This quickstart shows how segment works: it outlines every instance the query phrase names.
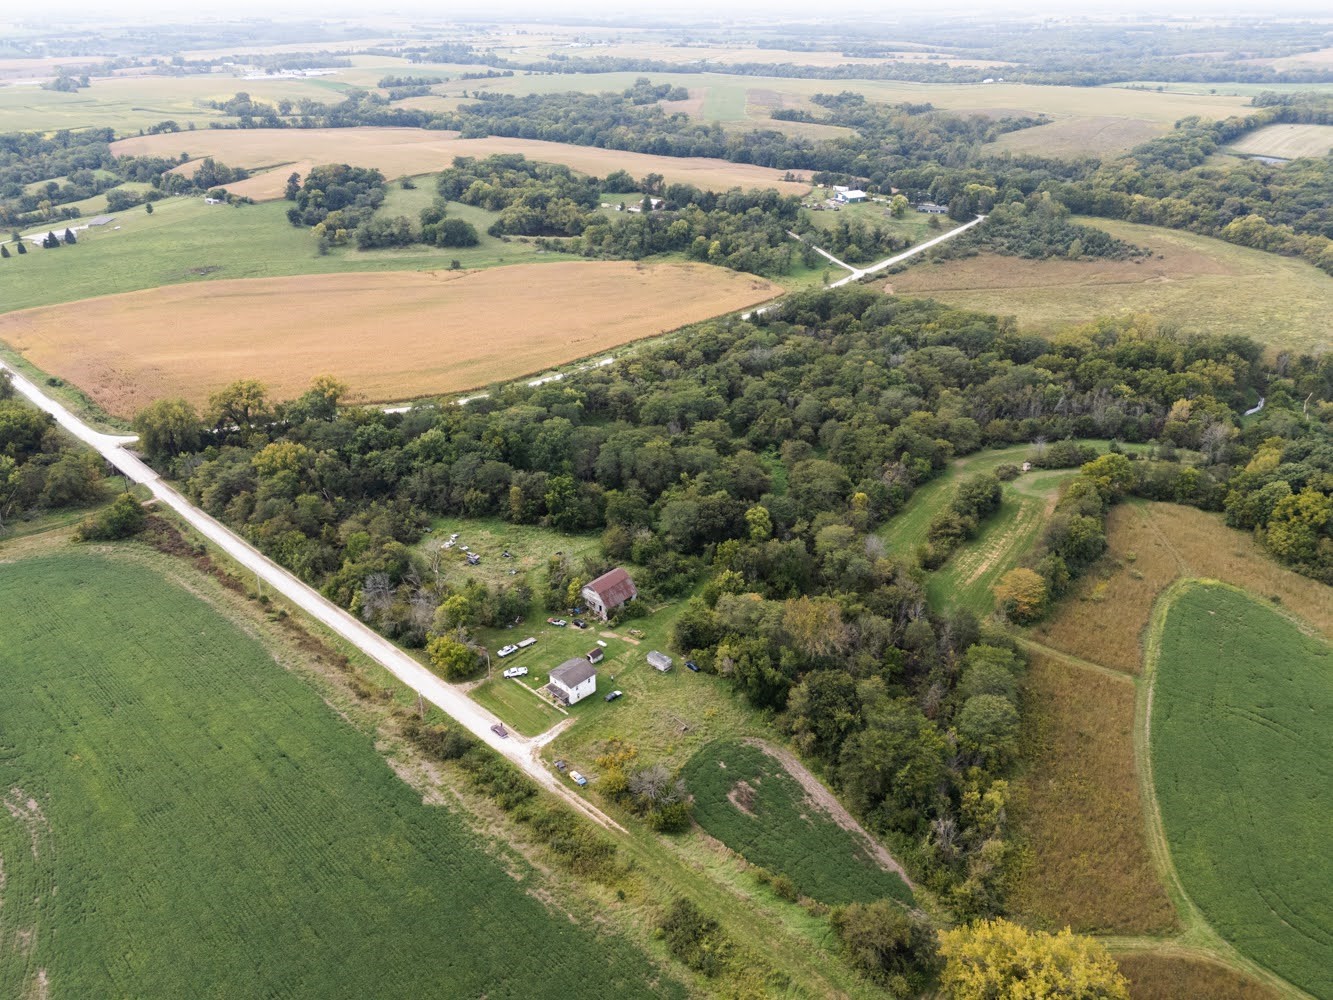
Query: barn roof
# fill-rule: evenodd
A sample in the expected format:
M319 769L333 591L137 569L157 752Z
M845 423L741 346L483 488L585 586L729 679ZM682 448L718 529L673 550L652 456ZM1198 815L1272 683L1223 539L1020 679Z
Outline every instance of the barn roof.
M590 582L587 586L596 593L606 608L613 608L637 596L637 591L632 580L624 569L617 567Z
M589 678L596 675L596 670L584 657L569 660L550 672L550 679L558 682L568 688L574 688Z

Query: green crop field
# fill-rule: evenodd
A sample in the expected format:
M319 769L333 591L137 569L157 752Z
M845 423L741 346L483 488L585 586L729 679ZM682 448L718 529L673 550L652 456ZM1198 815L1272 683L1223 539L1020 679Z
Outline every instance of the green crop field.
M1093 218L1077 218L1079 222L1102 229L1119 238L1152 250L1152 257L1134 261L1035 261L989 254L935 263L921 262L887 278L893 293L933 298L955 306L1015 317L1024 328L1047 334L1097 317L1148 314L1185 332L1244 335L1279 349L1312 350L1333 341L1333 315L1326 306L1333 293L1333 278L1301 259L1288 258L1181 231Z
M730 740L712 743L693 756L682 774L695 802L695 818L700 827L754 864L791 879L800 893L826 903L866 902L886 897L910 904L912 897L907 885L894 873L885 870L872 858L860 837L842 827L807 794L777 759L754 746Z
M1333 948L1333 855L1328 848L1333 802L1333 647L1302 632L1290 619L1242 592L1220 584L1185 588L1170 606L1163 623L1153 693L1150 739L1152 775L1171 856L1185 891L1217 932L1251 958L1323 1000L1333 996L1329 957Z
M453 202L448 213L474 223L482 240L476 248L449 249L420 246L364 251L344 246L321 256L309 231L291 226L284 218L288 203L282 201L235 207L205 205L202 198L172 198L157 203L151 216L140 206L116 215L114 224L80 233L78 245L0 260L0 310L6 311L202 280L267 277L353 271L446 270L456 258L465 269L565 259L553 254L541 255L528 243L503 241L485 234L493 214ZM402 206L393 214L409 214L407 197L433 194L421 191L394 191L391 203ZM430 179L421 180L422 187L434 188Z
M359 731L220 612L137 561L82 550L8 563L0 574L0 664L6 688L0 704L0 850L5 878L0 930L0 995L7 997L355 996L412 997L682 996L679 986L659 978L643 954L605 930L578 926L539 903L537 877L517 856L493 857L457 812L424 804L375 751L372 733Z

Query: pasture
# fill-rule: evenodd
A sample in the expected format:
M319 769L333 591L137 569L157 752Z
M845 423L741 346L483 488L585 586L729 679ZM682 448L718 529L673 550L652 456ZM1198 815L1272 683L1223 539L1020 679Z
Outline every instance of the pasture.
M1276 124L1249 133L1225 148L1229 152L1247 155L1291 159L1306 157L1322 157L1333 149L1333 125L1291 124Z
M815 801L779 760L753 744L721 740L701 749L686 766L682 775L695 801L694 819L709 834L754 864L791 879L798 893L826 903L867 902L886 897L910 904L911 892L901 878L880 864L861 835L840 825L821 803Z
M1333 607L1327 586L1283 568L1246 533L1225 527L1219 515L1184 506L1128 501L1113 507L1108 522L1108 552L1057 606L1051 617L1031 629L1030 635L1049 646L1126 673L1137 673L1141 670L1142 645L1154 604L1163 591L1180 576L1215 578L1264 597L1276 596L1283 606L1321 630L1325 636L1333 640Z
M1124 152L1165 133L1168 128L1162 123L1121 116L1073 117L1034 127L1004 134L994 143L997 149L1014 153L1072 159L1088 156L1109 156Z
M294 398L317 373L334 373L364 401L386 401L450 393L549 368L775 297L782 289L765 280L704 264L559 261L538 267L523 266L477 271L301 276L177 285L7 314L0 318L0 339L39 368L76 384L109 413L126 417L156 398L181 396L200 404L214 390L239 378L262 378L277 398ZM76 247L48 253L76 253Z
M227 187L233 192L261 200L281 198L290 172L307 172L312 165L335 162L379 169L388 178L442 171L458 156L484 157L501 153L520 153L533 160L562 164L581 172L602 176L622 168L636 178L659 172L670 182L682 182L713 190L773 187L785 193L805 193L810 184L782 180L784 171L715 159L670 157L535 140L498 137L463 139L453 132L416 129L367 127L351 129L285 129L207 130L124 139L111 145L114 155L176 155L185 150L195 159L211 156L231 166L273 169Z
M1327 642L1303 633L1297 623L1243 592L1219 584L1192 583L1175 594L1163 618L1154 669L1149 741L1153 779L1165 834L1181 886L1216 931L1242 953L1323 1000L1333 996L1328 958L1333 932L1333 857L1327 849L1328 819L1333 813L1333 731L1326 722L1333 711L1333 650Z
M573 924L538 901L539 877L516 854L494 857L457 811L427 804L377 754L371 734L353 726L228 617L139 561L83 549L9 563L0 574L0 602L7 611L0 649L7 693L0 706L6 751L0 757L0 846L6 887L0 921L0 992L7 996L184 996L206 991L217 996L460 996L683 995L622 938Z
M1248 106L1248 97L1139 90L1011 84L939 84L884 80L836 80L836 89L862 93L870 100L892 103L930 103L939 109L962 113L1048 115L1057 120L1123 118L1148 123L1161 132L1168 131L1179 118L1194 114L1209 119L1226 117ZM789 106L806 107L811 96L832 89L828 80L699 73L651 73L652 82L684 86L704 102L695 114L702 120L752 125L768 123L768 107L745 96L754 91L781 94ZM471 92L479 88L501 93L617 92L632 86L639 73L536 75L477 81L458 81L436 88L439 93L456 97L464 88ZM727 109L734 118L709 117L710 100L714 109Z
M285 201L240 207L206 206L202 198L172 198L157 202L151 216L140 206L118 214L111 225L81 232L77 247L36 253L0 261L0 310L22 309L168 285L226 279L358 271L445 270L457 259L464 269L571 259L552 254L539 254L530 242L498 239L485 233L495 215L482 209L451 203L449 214L473 223L479 233L479 245L467 248L436 248L423 245L362 251L352 247L333 247L327 255L319 255L315 239L307 229L290 226L285 217ZM97 196L95 210L100 212L105 206L105 196ZM392 196L422 194L420 187L417 192L390 192Z
M1135 690L1130 678L1115 676L1053 653L1032 648L1024 684L1028 713L1025 724L1023 763L1012 813L1026 857L1013 884L1009 903L1025 923L1053 931L1070 925L1076 932L1133 935L1169 933L1177 928L1175 909L1162 886L1148 849L1133 750Z
M987 253L960 260L918 263L890 277L886 289L895 294L929 297L951 305L1016 317L1022 326L1035 332L1052 332L1096 317L1148 313L1185 331L1248 335L1277 349L1309 350L1333 341L1333 315L1326 306L1333 293L1333 278L1307 263L1189 233L1101 219L1079 218L1079 222L1100 228L1123 240L1151 249L1153 257L1132 261L1035 261Z

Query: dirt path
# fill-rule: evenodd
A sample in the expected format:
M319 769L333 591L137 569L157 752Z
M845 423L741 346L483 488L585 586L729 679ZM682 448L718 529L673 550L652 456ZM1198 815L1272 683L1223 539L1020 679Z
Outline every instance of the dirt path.
M791 752L756 738L749 738L744 742L758 748L781 763L790 775L799 782L808 797L823 810L841 827L862 839L872 856L885 870L895 872L914 893L917 888L900 863L890 854L886 848L867 832L830 791Z

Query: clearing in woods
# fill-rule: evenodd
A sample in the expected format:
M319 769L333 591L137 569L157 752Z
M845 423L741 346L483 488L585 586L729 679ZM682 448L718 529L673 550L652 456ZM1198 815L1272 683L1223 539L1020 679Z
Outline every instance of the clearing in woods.
M112 144L113 155L174 155L189 151L193 160L211 156L230 166L275 168L226 187L232 192L261 200L281 198L290 172L306 173L312 165L335 162L379 169L387 178L441 171L459 156L484 157L498 153L521 154L532 160L563 164L575 170L601 177L622 168L638 179L655 172L672 182L688 183L703 189L724 191L736 187L773 187L785 193L804 194L810 187L808 182L783 181L785 171L716 159L663 156L537 140L499 137L463 139L456 132L403 128L364 127L348 129L216 129L129 138ZM185 164L183 171L194 172L195 164Z
M294 398L319 373L335 374L365 401L389 401L454 392L544 369L775 297L782 288L753 276L701 264L563 261L539 266L513 266L482 271L303 276L179 285L6 314L0 318L0 339L37 367L77 385L109 413L128 417L155 399L180 396L199 404L218 388L240 378L260 378L277 398Z
M1076 219L1152 251L1153 256L1141 261L1033 261L987 253L964 259L914 264L903 272L889 276L887 290L899 294L929 297L956 306L1015 317L1024 328L1047 333L1101 316L1147 314L1188 331L1246 335L1278 349L1313 349L1333 341L1333 314L1326 306L1333 294L1333 278L1308 263L1190 233L1102 219Z
M868 836L846 817L836 818L826 805L816 800L777 757L749 741L723 740L704 747L687 763L682 775L695 801L694 818L706 832L752 863L791 879L798 893L828 904L867 902L886 897L908 904L912 899L911 889L876 853Z
M1333 149L1333 125L1297 124L1276 124L1254 131L1225 147L1228 152L1285 159L1292 159L1304 157L1322 157Z
M1072 469L1034 469L1002 485L1002 504L998 511L986 520L977 536L960 546L943 566L927 575L927 593L933 606L958 605L986 615L994 605L990 587L1031 548L1047 517L1062 483L1078 472ZM944 473L918 488L901 511L877 530L890 554L914 564L918 548L926 542L929 525L964 477L991 471L1004 464L1020 465L1033 456L1033 446L1024 444L978 452L955 460ZM1105 451L1105 442L1083 441L1100 449ZM1137 446L1128 445L1125 450L1137 450Z
M0 605L6 610L0 650L6 693L0 704L5 751L0 757L0 844L5 890L0 939L23 946L0 948L0 995L17 998L43 979L60 996L186 996L206 982L217 995L567 997L684 995L623 938L577 926L542 906L538 876L516 854L494 857L456 810L426 805L375 750L372 740L220 611L135 559L83 550L18 560L0 572Z
M1333 940L1333 857L1328 850L1328 820L1333 811L1333 689L1333 646L1302 631L1298 623L1242 591L1222 584L1191 581L1172 590L1149 647L1149 746L1153 784L1176 875L1185 893L1216 931L1242 953L1323 1000L1333 997L1333 983L1328 960Z

